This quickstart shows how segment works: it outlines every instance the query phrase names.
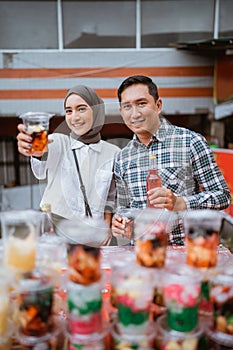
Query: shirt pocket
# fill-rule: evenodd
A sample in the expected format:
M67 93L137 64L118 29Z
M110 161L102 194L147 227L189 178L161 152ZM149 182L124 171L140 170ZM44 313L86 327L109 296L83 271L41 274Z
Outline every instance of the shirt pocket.
M108 170L99 169L96 174L95 179L95 193L93 197L93 203L95 207L102 211L104 209L107 199L113 175L113 172Z
M160 175L162 179L163 188L164 187L171 189L174 194L181 196L188 195L193 188L194 184L192 175L191 170L189 166L177 166L173 167L168 167L160 170Z

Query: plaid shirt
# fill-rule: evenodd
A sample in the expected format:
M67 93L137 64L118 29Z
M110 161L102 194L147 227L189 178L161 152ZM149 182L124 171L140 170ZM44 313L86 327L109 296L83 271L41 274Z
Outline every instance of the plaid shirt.
M117 190L117 206L122 208L126 207L135 208L146 208L146 178L149 168L149 153L156 154L157 158L157 162L158 172L162 180L162 186L172 190L174 194L184 199L188 209L210 209L221 210L227 208L230 203L230 193L223 176L214 159L213 154L206 141L201 135L187 129L171 125L165 118L161 117L161 125L157 131L151 138L150 143L146 146L139 141L135 134L133 138L117 155L114 166L114 171ZM183 244L184 232L181 221L177 227L172 232L170 239L170 243L175 244Z

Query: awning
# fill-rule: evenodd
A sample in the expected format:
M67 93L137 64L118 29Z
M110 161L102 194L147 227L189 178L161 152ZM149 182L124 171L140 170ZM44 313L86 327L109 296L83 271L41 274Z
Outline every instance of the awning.
M221 38L216 38L218 39L213 38L206 40L198 40L194 41L184 42L171 43L170 46L172 46L178 49L194 51L200 51L208 53L219 52L224 52L225 50L225 54L233 54L233 37L223 37Z

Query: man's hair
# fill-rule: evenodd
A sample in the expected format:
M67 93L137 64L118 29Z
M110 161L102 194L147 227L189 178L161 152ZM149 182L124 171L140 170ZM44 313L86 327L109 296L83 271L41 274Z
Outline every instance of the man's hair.
M149 94L154 97L155 102L159 99L158 90L156 85L152 80L152 79L146 76L140 75L134 75L136 76L131 76L125 79L121 84L118 89L118 99L121 104L121 96L124 90L130 86L138 84L142 84L148 86Z

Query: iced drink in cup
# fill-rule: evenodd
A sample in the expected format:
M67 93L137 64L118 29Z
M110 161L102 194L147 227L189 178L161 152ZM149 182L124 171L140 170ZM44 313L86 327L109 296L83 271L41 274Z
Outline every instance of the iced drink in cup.
M4 251L4 263L6 267L9 267L16 271L21 272L26 272L34 269L36 260L37 238L39 234L40 229L41 217L41 212L34 210L14 210L10 211L2 212L0 216L1 218L3 239Z
M200 268L208 268L215 267L217 263L217 258L219 239L219 232L221 224L222 217L218 211L204 209L202 210L195 210L187 212L184 218L184 226L186 235L187 257L187 263L192 266Z
M119 209L116 214L120 216L121 217L121 221L124 225L125 226L124 233L124 238L126 238L130 240L130 245L134 246L134 221L136 217L140 214L141 210L136 208L122 208L124 209Z
M27 130L31 135L32 139L32 144L31 153L38 152L42 152L47 150L48 137L49 123L50 118L54 115L44 112L26 112L28 113L21 114L20 117L23 121L24 125L26 126Z

